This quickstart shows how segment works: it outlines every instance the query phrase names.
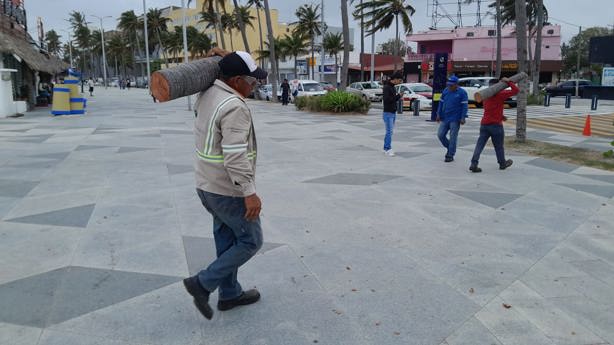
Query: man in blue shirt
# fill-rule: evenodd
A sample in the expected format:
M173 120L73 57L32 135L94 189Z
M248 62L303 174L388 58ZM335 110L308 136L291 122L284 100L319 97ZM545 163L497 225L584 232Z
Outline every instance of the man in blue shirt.
M464 125L467 117L468 107L468 97L466 91L458 86L458 77L451 75L447 82L447 87L443 92L438 107L436 120L440 125L438 131L438 137L443 146L448 150L445 156L445 162L452 162L454 158L459 130L461 125ZM448 132L450 132L449 139L447 137Z

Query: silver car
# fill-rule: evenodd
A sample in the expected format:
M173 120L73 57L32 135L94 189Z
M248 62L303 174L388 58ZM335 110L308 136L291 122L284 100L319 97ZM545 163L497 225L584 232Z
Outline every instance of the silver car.
M377 82L356 82L349 85L346 91L357 95L366 100L373 102L378 102L382 101L383 95L383 90L381 85Z

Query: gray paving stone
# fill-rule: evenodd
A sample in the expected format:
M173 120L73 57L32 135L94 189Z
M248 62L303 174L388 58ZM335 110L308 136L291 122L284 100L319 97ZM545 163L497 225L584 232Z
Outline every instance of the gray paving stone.
M614 175L604 175L586 174L582 174L578 175L580 176L595 180L606 182L614 184Z
M296 140L300 140L300 138L289 138L279 137L277 138L269 138L272 140L276 142L287 142Z
M607 198L611 198L614 197L614 186L595 185L583 184L574 184L558 183L558 185L564 186L575 190Z
M37 135L35 136L25 136L17 137L13 139L10 140L16 142L31 143L42 143L49 139L50 138L54 136L52 135Z
M40 337L42 331L40 328L21 326L4 323L0 322L0 343L10 345L28 345L37 344Z
M192 135L194 134L193 131L189 130L176 130L166 129L162 129L161 131L160 129L160 134L167 135L171 134L176 135Z
M445 344L450 345L503 345L481 322L474 317L472 317L452 334L446 338Z
M13 222L33 224L50 225L58 226L77 227L85 228L88 223L95 206L95 204L90 204L81 206L62 209L10 219L7 219L8 222Z
M425 155L428 153L418 152L395 152L396 156L402 157L405 158L413 158Z
M140 152L144 151L148 151L153 150L153 148L139 147L127 147L121 146L117 152L118 154L125 153Z
M80 145L74 150L76 151L80 151L96 149L111 148L113 147L111 146L92 145Z
M37 181L26 181L6 179L0 179L0 197L11 197L20 198L26 196L30 191L36 187L40 183Z
M482 204L494 208L498 208L503 206L517 199L523 195L521 194L504 193L490 192L481 192L467 191L449 190L450 192L463 197Z
M0 305L0 321L13 324L43 328L47 326L63 322L98 309L106 307L160 288L178 281L179 277L173 277L139 273L97 269L91 268L70 266L0 285Z
M340 173L336 174L322 177L305 181L303 182L307 183L330 184L347 185L370 185L382 183L401 177L396 175L372 174L346 173Z
M317 137L313 139L320 140L329 140L338 141L343 140L339 138L334 136L323 136L321 137Z
M524 163L535 166L560 172L568 173L578 168L578 166L576 165L551 160L542 158L538 158Z
M168 171L169 175L183 174L184 173L194 172L194 167L190 165L183 165L167 164Z

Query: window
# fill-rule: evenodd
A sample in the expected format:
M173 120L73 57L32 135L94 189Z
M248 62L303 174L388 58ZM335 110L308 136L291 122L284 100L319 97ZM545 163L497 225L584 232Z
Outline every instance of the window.
M417 86L412 86L411 89L415 92L432 92L432 88L430 86L426 85L415 85Z
M318 83L303 83L304 91L312 91L310 92L317 91L322 91L323 89L323 87Z
M466 37L474 37L474 32L467 32L466 35Z
M554 34L554 30L553 29L549 29L548 31L547 29L547 34L551 34L550 35Z
M496 30L488 30L488 36L493 37L491 36L496 36Z

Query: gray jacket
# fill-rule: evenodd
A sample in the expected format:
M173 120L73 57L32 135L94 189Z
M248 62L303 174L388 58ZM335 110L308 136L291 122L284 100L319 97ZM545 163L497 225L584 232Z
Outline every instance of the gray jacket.
M256 140L251 113L242 96L229 86L220 80L216 80L214 84L206 91L200 94L195 105L196 114L195 125L196 163L195 162L197 188L208 192L227 196L244 197L256 193L255 184L256 156Z

